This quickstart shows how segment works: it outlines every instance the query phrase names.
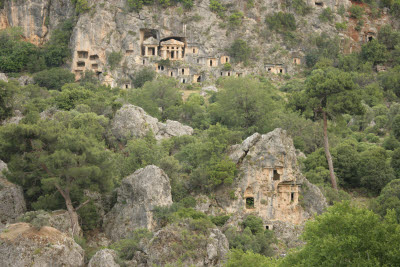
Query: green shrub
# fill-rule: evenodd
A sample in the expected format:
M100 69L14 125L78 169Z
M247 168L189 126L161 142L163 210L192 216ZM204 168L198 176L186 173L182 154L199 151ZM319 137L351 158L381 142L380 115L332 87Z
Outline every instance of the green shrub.
M229 26L232 28L239 27L241 25L243 17L244 17L243 13L239 11L237 11L235 12L229 16L228 20L229 22Z
M253 215L248 215L242 223L243 228L249 228L253 234L255 234L263 232L264 230L263 222L261 218Z
M210 0L210 4L209 7L211 11L217 14L221 17L225 17L225 15L226 7L225 7L217 0Z
M146 67L137 72L134 73L132 81L133 85L135 88L139 88L143 86L146 82L154 80L155 76L156 78L156 73L152 68Z
M324 9L323 10L320 16L319 17L320 20L324 22L332 22L334 18L334 15L332 10L329 7Z
M107 60L111 70L112 70L117 67L120 63L122 59L123 56L121 52L117 52L113 51L114 52L109 53L107 57Z
M90 8L89 4L87 0L72 0L72 2L75 6L76 13L81 14L79 13L84 13L90 10Z
M285 2L287 6L292 8L296 14L298 14L304 16L312 12L312 7L308 5L305 1L301 0L290 0Z
M37 73L33 76L34 80L35 83L42 87L44 87L48 89L59 90L60 90L63 85L67 83L71 83L75 81L75 76L69 70L61 68L52 68L54 69L45 70Z
M293 31L296 30L296 21L294 15L289 13L285 13L280 11L281 12L275 13L266 17L265 21L268 25L270 29L279 32Z
M234 58L235 61L239 62L243 62L244 64L248 64L249 60L251 56L252 51L251 47L247 44L247 42L241 39L236 39L231 46L229 50L230 55Z
M225 225L225 223L229 220L230 216L228 215L221 215L217 216L212 216L211 219L212 223L213 223L217 226L221 227Z
M39 210L37 211L33 211L27 212L17 219L19 220L17 221L29 223L33 226L38 230L39 230L44 226L49 226L49 222L51 215L45 211L43 210Z
M120 240L117 242L109 246L109 248L115 250L120 259L127 260L132 260L134 254L140 247L139 245L142 240L150 240L154 234L148 230L143 228L144 229L138 229L134 231L133 230L132 237Z
M364 9L360 6L356 5L352 5L349 9L350 15L352 18L359 19L363 16L364 12Z
M228 71L232 70L232 65L229 63L225 63L222 69L224 71Z
M341 30L346 30L347 28L347 23L345 22L341 22L343 23L336 23L335 25L336 29L340 31Z

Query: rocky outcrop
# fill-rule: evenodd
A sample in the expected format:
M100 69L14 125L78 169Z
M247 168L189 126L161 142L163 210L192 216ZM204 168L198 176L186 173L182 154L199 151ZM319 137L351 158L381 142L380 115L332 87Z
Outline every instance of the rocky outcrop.
M27 223L18 223L9 226L0 233L0 258L1 266L8 267L23 266L42 267L63 266L74 267L83 266L84 262L84 251L73 239L53 228L45 226L39 230Z
M11 183L5 179L5 178L2 174L3 170L7 170L7 166L4 162L0 160L0 227L5 224L9 223L13 223L18 217L26 211L26 206L24 198L22 189L21 187Z
M2 125L11 124L19 124L19 123L24 117L21 111L17 110L15 110L13 116L9 118L2 122Z
M167 120L165 124L158 121L158 119L150 116L141 108L130 104L126 104L119 110L117 112L111 124L111 131L116 138L120 140L125 140L134 137L138 138L143 137L150 131L152 131L156 139L159 140L175 136L190 135L194 132L191 127L183 125L176 121Z
M236 214L230 222L239 221L249 214L255 214L262 218L267 229L278 227L285 230L276 231L279 238L279 233L287 233L296 228L296 225L301 225L316 213L321 213L327 205L325 198L317 187L307 181L300 171L297 161L296 150L291 139L283 129L276 129L270 133L262 135L256 133L249 137L240 144L231 147L230 158L239 166L239 179L235 180L234 188L235 200L228 200L221 197L216 199L219 205L228 213ZM299 236L293 233L294 240Z
M42 44L49 39L50 31L56 27L61 22L72 16L74 12L74 8L71 0L4 0L4 10L0 10L0 29L4 29L8 27L21 27L24 38L34 44L38 45Z
M18 81L21 86L25 86L31 84L33 84L34 83L34 79L32 77L28 76L22 76L18 78Z
M154 224L152 211L155 206L168 206L172 204L171 189L169 178L161 169L153 165L138 170L131 175L123 179L120 187L117 191L117 202L112 209L106 216L104 220L104 228L107 235L114 241L119 239L128 237L136 228L141 228L154 229Z
M0 73L0 81L8 82L8 78L4 73Z
M147 256L147 266L163 266L167 264L174 264L181 258L183 266L222 266L223 261L229 250L229 244L227 239L223 233L217 228L210 229L207 233L197 233L191 229L187 223L182 222L177 225L169 225L156 233L144 251ZM193 256L187 257L183 257L185 254Z
M120 265L116 263L116 261L117 255L115 251L110 249L103 249L96 252L96 253L91 259L88 265L88 267L119 267Z

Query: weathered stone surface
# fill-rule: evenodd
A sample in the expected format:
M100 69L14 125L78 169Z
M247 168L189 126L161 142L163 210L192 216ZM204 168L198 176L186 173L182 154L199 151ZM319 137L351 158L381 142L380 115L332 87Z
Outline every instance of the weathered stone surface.
M193 232L189 227L187 223L182 222L177 225L169 225L155 233L153 238L144 250L147 257L147 266L163 266L167 264L175 264L182 255L190 250L193 256L184 258L182 262L184 266L222 266L223 261L229 250L229 244L227 238L218 228L210 229L208 236L201 237L201 234ZM190 247L185 247L184 242L188 242L188 239L181 233L186 230L189 234L198 235L193 240Z
M8 223L12 223L22 214L26 211L26 206L23 194L22 187L18 186L7 181L2 174L3 170L7 170L7 166L4 162L0 160L0 226Z
M234 212L242 210L246 213L257 213L267 223L274 221L279 221L290 222L296 224L300 224L316 212L320 213L326 205L326 201L319 189L307 181L301 173L297 163L296 150L291 139L284 130L278 128L268 134L260 135L256 133L246 139L241 145L237 145L232 148L230 155L231 159L240 165L240 177L237 181L235 194L238 200L232 202L226 209L229 212ZM253 206L246 205L246 198L252 198L254 202ZM304 197L300 204L299 198L300 194Z
M128 237L136 228L141 228L154 229L154 224L152 210L155 206L167 206L172 204L171 189L169 178L161 169L154 165L150 165L146 167L138 170L136 172L122 180L121 186L117 191L117 202L112 209L106 216L104 220L104 228L107 235L114 241L123 238Z
M96 252L96 253L91 259L88 265L88 267L118 267L121 266L114 261L117 257L117 255L115 251L110 249L103 249Z
M117 112L111 124L111 131L116 138L122 140L134 137L138 138L143 137L151 130L154 134L156 139L159 140L164 138L168 138L172 136L190 135L194 132L191 127L183 125L176 121L167 120L165 124L158 121L158 119L150 116L141 108L130 104L126 104L119 110Z
M67 18L72 16L74 12L74 8L72 2L68 0L5 0L4 3L4 10L0 10L0 30L9 27L21 27L24 38L32 43L38 45L42 44L49 39L50 34L50 30L55 29L59 22L65 21Z
M19 124L19 123L24 117L20 110L15 110L13 115L15 116L9 118L2 122L3 125L10 124Z
M18 223L9 226L0 233L0 258L1 266L8 267L23 266L42 267L63 266L74 267L83 266L84 262L84 252L80 246L70 237L51 227L45 226L38 230L26 223Z
M8 78L7 77L4 73L0 73L0 81L8 82Z
M33 78L29 76L22 76L18 78L18 81L21 86L27 86L25 85L33 84L34 82Z
M241 144L231 147L230 157L239 167L239 174L233 186L236 200L226 200L221 193L216 199L219 205L228 213L234 214L228 223L236 226L247 214L254 214L261 217L266 228L271 229L278 227L277 236L289 241L291 235L294 241L289 244L296 244L298 235L294 230L301 226L304 222L316 213L321 213L327 205L325 198L317 187L309 182L301 173L297 161L296 150L291 139L284 130L278 128L269 133L262 135L256 133L249 137Z

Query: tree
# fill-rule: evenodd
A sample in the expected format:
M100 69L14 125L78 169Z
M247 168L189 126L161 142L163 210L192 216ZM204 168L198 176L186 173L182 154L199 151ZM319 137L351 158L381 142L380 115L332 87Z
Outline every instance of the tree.
M156 72L152 69L148 67L146 67L135 73L132 80L133 84L133 85L135 88L139 88L143 86L147 81L153 81L156 76Z
M247 42L241 39L236 39L232 44L229 50L230 55L238 62L243 62L246 66L248 63L252 53L252 49L251 48L247 43Z
M361 178L361 185L373 192L378 194L385 185L395 178L394 172L390 165L390 162L388 161L389 157L387 153L383 148L379 147L375 147L365 151L360 154L359 175Z
M385 186L381 192L381 193L377 199L373 202L372 203L372 209L383 217L386 216L388 211L393 210L395 211L397 219L398 221L400 218L400 180L398 179L397 179L392 181Z
M7 83L3 81L0 81L0 122L6 119L12 115L13 99L13 97L16 92L18 88L15 84L11 83Z
M106 192L112 189L113 183L113 158L111 152L106 150L98 131L104 132L104 127L107 123L104 117L89 113L74 116L76 113L62 113L54 120L40 121L36 124L26 125L28 124L10 125L0 128L0 157L8 163L10 173L6 177L11 181L22 186L29 206L38 209L58 209L66 207L69 214L74 235L80 234L80 228L77 211L89 201L85 196L83 190ZM85 124L89 127L81 127Z
M392 210L383 220L375 213L366 209L354 207L347 201L343 202L337 203L321 215L317 216L314 220L307 222L303 236L306 245L301 249L288 255L279 262L278 266L389 266L398 266L400 263L400 256L398 252L398 243L400 240L400 226L397 222L396 216Z
M328 117L333 118L346 113L353 114L363 114L363 109L360 98L356 91L357 87L349 73L344 72L334 68L328 68L324 69L318 69L313 71L306 81L306 89L301 93L299 98L292 98L289 104L304 113L313 112L315 119L322 119L323 123L324 149L329 168L332 187L337 191L337 184L331 154L329 149L328 130ZM294 100L298 102L294 106L293 103Z
M66 69L60 68L55 68L47 70L46 70L36 73L33 78L34 78L35 83L42 87L45 87L50 90L52 89L55 90L60 90L63 85L67 83L71 83L75 81L75 77L73 73Z
M210 114L214 121L219 122L231 128L239 130L245 129L247 134L251 134L256 131L262 132L266 131L265 127L268 126L268 121L272 116L271 114L277 110L278 106L272 98L274 96L272 88L250 77L240 78L234 78L230 77L221 81L221 85L222 87L216 96L216 102L210 106Z

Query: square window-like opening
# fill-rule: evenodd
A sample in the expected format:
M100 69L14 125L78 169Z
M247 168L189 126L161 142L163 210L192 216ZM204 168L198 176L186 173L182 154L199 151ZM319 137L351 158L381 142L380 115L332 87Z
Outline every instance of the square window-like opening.
M280 180L280 175L277 170L273 170L273 180Z
M246 198L246 208L249 209L253 209L254 207L254 199L253 197L250 197Z
M79 61L78 63L77 61L77 66L80 67L85 67L85 62Z

